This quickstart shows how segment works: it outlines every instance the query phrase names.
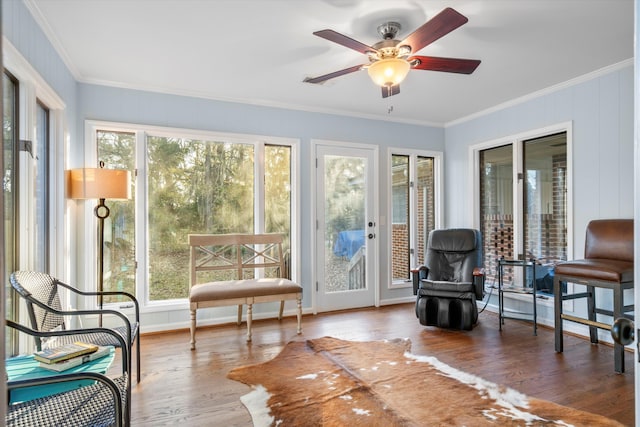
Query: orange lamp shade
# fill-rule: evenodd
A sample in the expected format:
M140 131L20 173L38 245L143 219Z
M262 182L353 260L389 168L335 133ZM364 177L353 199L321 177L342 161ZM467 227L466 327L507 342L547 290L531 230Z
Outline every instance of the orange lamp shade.
M131 199L131 178L130 171L126 170L98 168L81 168L66 170L66 194L67 198L76 199Z

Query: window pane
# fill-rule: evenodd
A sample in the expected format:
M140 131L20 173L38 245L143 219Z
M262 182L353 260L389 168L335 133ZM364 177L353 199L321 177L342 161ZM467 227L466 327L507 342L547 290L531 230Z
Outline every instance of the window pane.
M188 297L188 276L189 254L187 247L187 236L191 233L205 233L216 234L237 232L254 233L254 146L247 144L229 143L222 141L203 141L171 137L147 136L148 191L149 299L155 301Z
M497 283L496 275L498 262L501 257L508 259L514 259L513 212L513 166L512 145L508 145L480 151L480 201L481 229L484 241L484 265L488 281ZM512 279L506 276L505 282L510 285Z
M434 158L421 156L397 155L392 155L392 195L393 199L392 210L393 223L392 227L392 281L410 281L410 268L423 263L427 237L429 232L435 227ZM415 181L411 182L412 176Z
M49 181L48 177L49 149L49 110L38 101L36 108L36 141L35 148L36 170L35 184L36 200L36 221L35 234L37 245L35 245L35 267L37 271L49 272L49 267L48 251L49 245L48 231L49 227L49 205L47 184Z
M284 234L283 250L285 257L285 273L286 277L290 277L290 237L291 215L291 147L287 146L280 146L266 145L265 151L265 232L275 232Z
M104 267L103 289L107 291L124 291L135 294L135 192L132 187L131 200L106 200L105 203L111 212L104 222ZM131 171L133 177L135 170L135 134L130 132L118 132L97 130L98 159L104 163L106 168L113 169L125 169ZM121 297L109 296L104 299L105 303L128 300ZM134 186L135 180L131 179Z
M392 229L392 280L406 280L409 276L410 263L409 214L409 181L410 177L409 164L410 157L405 155L392 155L392 216L393 220Z
M416 230L417 234L417 262L421 264L424 260L426 245L426 239L428 235L435 227L435 205L434 158L430 157L417 157L417 183L416 187L417 197Z
M349 277L350 270L362 259L366 245L365 241L367 186L366 182L368 162L366 157L354 156L339 156L326 154L324 158L324 221L325 263L324 267L325 293L341 292L350 290L365 289L367 282L363 275ZM365 272L360 266L359 271Z
M17 133L17 98L18 83L11 77L4 72L3 77L3 168L2 180L4 215L4 238L3 247L6 276L3 281L6 285L5 294L6 298L5 307L6 318L16 320L15 302L9 280L9 274L17 268L15 252L16 244L16 237L15 230L16 226L15 209L16 187L15 174L15 152ZM15 334L6 333L5 356L9 357L14 354Z
M525 180L524 203L525 251L527 258L537 259L539 263L536 267L536 280L538 289L552 294L553 288L553 280L550 273L553 264L561 260L567 260L566 189L567 158L566 151L566 133L563 133L552 135L524 142L524 160Z

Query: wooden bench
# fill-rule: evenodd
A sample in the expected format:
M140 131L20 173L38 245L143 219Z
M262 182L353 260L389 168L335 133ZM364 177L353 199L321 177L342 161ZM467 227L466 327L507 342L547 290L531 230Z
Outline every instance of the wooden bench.
M201 308L238 305L238 326L242 319L242 306L247 304L247 341L251 341L252 305L256 303L281 301L278 319L282 319L285 300L297 300L297 333L301 334L302 296L302 286L284 277L286 273L282 247L282 234L232 234L218 235L190 234L189 238L190 252L190 284L191 350L195 349L196 319L197 310ZM198 284L197 277L205 277L206 281Z

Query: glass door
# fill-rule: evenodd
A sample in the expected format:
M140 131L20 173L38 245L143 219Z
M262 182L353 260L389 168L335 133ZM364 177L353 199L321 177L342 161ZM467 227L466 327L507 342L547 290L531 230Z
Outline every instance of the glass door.
M567 259L567 153L566 132L523 141L523 165L524 175L523 202L524 258L535 261L536 269L535 274L537 291L553 294L553 265L559 261Z
M498 283L498 263L501 258L510 259L515 259L514 220L514 200L513 196L514 185L513 148L511 144L480 151L480 222L484 245L484 266L487 273L487 283Z
M495 282L498 262L501 258L533 260L536 265L535 276L538 291L552 293L554 264L567 258L567 132L559 133L520 141L480 151L479 155L480 185L480 220L485 246L485 266L490 282ZM532 286L530 274L524 280L515 272L508 272L504 277L506 284L521 283L528 287Z
M373 200L373 168L374 150L320 145L316 148L317 159L316 200L317 232L316 237L317 306L319 311L326 311L375 305L375 277L373 267L376 263L375 243L376 229Z

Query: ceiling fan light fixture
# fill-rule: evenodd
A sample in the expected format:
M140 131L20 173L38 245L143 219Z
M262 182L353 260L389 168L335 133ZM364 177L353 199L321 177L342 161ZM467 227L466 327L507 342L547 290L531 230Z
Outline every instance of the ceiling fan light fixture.
M410 64L405 60L397 58L386 58L372 63L368 68L368 73L373 82L377 85L382 86L394 86L400 84L406 77L410 69Z

